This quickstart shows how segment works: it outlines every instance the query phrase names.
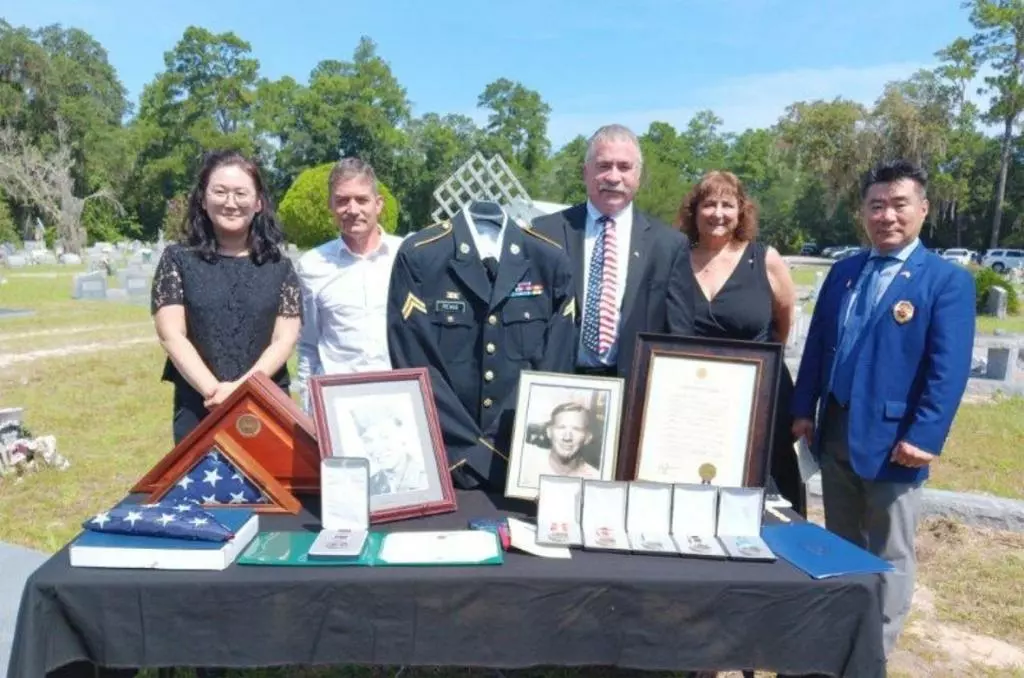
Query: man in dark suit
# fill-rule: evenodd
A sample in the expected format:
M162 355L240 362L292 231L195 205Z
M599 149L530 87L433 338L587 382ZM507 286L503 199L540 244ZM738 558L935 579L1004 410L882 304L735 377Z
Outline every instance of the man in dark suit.
M975 326L975 284L969 271L930 252L918 238L928 210L926 173L909 162L898 161L878 166L866 175L862 188L862 218L872 249L833 264L815 306L792 400L793 434L806 439L820 460L826 528L892 563L896 571L883 575L883 637L887 656L894 647L912 600L916 563L914 540L920 510L921 488L942 450L969 378Z
M583 171L589 200L555 214L535 218L532 228L562 245L571 261L576 291L576 322L579 333L576 366L577 373L628 377L638 332L652 332L690 335L693 327L692 285L686 236L662 222L635 209L633 201L642 173L642 155L637 137L626 127L610 124L598 130L589 140Z

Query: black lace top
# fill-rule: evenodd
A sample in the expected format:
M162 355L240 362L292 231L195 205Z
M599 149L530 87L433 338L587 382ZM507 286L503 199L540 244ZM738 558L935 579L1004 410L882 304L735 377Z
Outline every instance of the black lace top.
M219 381L231 381L240 377L252 367L271 342L277 316L296 317L301 316L301 294L298 279L291 261L285 257L259 265L249 257L218 256L214 262L204 261L195 250L181 245L171 245L165 250L156 268L152 288L151 311L154 315L161 307L177 304L184 306L188 338L213 374ZM161 379L174 383L178 389L194 390L168 358ZM290 384L287 367L283 366L272 378L286 390Z

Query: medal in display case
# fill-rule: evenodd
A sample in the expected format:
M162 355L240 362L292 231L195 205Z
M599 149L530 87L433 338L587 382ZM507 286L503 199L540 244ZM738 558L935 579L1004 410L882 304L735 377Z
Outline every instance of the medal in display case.
M626 529L627 483L619 481L584 480L582 510L583 545L585 549L610 551L627 552L631 551Z
M777 558L762 538L761 533L765 497L763 488L749 488L725 487L719 489L717 535L729 557L738 560L761 561L773 561Z
M627 512L626 527L631 549L637 553L647 554L678 555L678 551L672 539L671 530L673 488L670 484L636 481L628 483Z
M582 478L550 475L541 475L539 478L536 544L548 546L583 546L583 539L581 521L584 480Z
M673 540L679 553L685 556L718 559L726 559L728 556L723 546L716 536L719 490L716 486L697 484L674 484L672 488L673 497L671 530Z
M369 462L366 458L346 457L332 457L321 460L321 514L322 530L309 549L309 558L359 558L366 545L370 524Z

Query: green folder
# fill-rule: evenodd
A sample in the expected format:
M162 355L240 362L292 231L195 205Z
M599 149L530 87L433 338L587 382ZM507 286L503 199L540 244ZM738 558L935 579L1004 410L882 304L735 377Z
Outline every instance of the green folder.
M308 551L319 534L315 532L280 531L259 533L243 554L238 559L238 565L285 566L371 566L375 564L375 558L382 534L371 532L368 536L362 552L358 557L334 558L309 558Z

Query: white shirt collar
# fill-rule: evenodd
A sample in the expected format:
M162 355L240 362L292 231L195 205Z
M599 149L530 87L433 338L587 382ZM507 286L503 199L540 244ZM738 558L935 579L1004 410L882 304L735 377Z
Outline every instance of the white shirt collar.
M627 220L631 221L633 208L632 200L628 205L618 212L607 216L613 219L616 224L620 224ZM588 217L591 221L596 223L598 219L605 215L597 209L588 198L586 205Z
M375 249L364 254L359 254L352 251L344 240L340 235L337 239L339 256L344 255L359 258L365 258L380 254L389 254L392 240L396 236L391 236L378 225L378 231L381 235L378 245Z

